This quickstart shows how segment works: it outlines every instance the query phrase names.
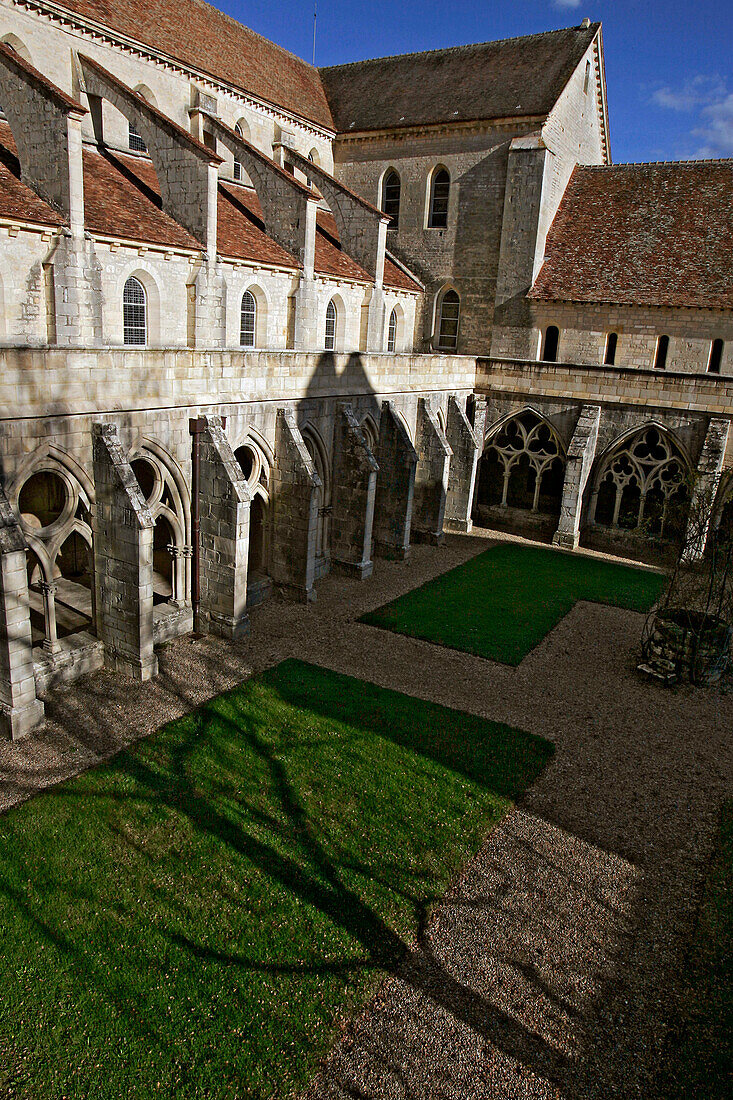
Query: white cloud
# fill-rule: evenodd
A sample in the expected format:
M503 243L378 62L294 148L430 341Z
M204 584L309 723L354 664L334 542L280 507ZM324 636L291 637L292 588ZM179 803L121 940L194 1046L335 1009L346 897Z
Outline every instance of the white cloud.
M553 0L555 7L562 9L577 9L581 4L582 0Z
M733 92L714 103L704 108L701 114L702 125L694 130L693 134L702 141L695 155L699 157L733 157Z
M665 86L655 90L652 96L652 101L658 106L681 112L690 112L705 106L718 99L726 93L725 85L720 76L699 75L688 80L680 87L676 89Z
M678 88L660 87L653 92L651 99L655 106L694 116L695 120L689 131L689 139L686 143L688 156L695 158L733 156L733 94L728 89L724 80L718 75L698 75L688 80Z

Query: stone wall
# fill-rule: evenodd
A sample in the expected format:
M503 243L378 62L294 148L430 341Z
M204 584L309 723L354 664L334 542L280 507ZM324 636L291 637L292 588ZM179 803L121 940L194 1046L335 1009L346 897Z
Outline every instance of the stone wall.
M712 341L719 338L725 341L720 374L733 375L733 313L720 311L680 310L582 303L530 302L528 306L528 322L526 331L519 334L510 329L496 329L492 346L492 357L532 358L538 356L543 334L549 324L559 327L558 360L580 364L603 365L607 334L614 331L618 336L615 365L621 368L649 369L654 367L657 337L664 334L670 337L666 370L700 374L707 371Z
M388 401L382 405L376 456L379 468L376 490L373 533L375 554L396 560L406 560L409 556L415 477L418 457L404 423L392 402Z
M334 427L332 481L331 563L333 568L364 581L373 571L372 550L372 535L376 484L378 465L350 405L342 402L336 415Z

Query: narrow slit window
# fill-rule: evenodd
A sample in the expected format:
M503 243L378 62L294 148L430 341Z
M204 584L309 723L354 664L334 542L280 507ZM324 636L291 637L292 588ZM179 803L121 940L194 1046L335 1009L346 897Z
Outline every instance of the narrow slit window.
M328 304L326 311L325 336L325 340L324 344L325 350L335 350L336 335L337 315L336 307L332 299Z
M241 181L243 176L243 168L242 164L235 157L233 165L234 181ZM238 122L235 126L235 130L239 136L246 139L246 137L242 125Z
M397 312L395 308L391 312L389 320L388 329L387 352L395 352L396 348L397 334Z
M130 150L136 152L147 153L147 147L141 135L132 122L129 122L129 136L128 141Z
M604 363L608 365L615 365L618 339L617 333L612 332L607 335L604 358Z
M147 342L147 307L146 294L142 283L132 275L126 281L123 292L123 339L125 345L131 345L144 346Z
M669 337L665 334L658 337L656 349L654 365L655 369L664 370L666 366L669 347Z
M718 338L712 341L710 355L707 368L709 373L719 374L721 369L723 351L724 349L724 341Z
M446 169L439 169L433 176L431 191L428 226L432 228L447 228L450 185L450 176Z
M256 325L256 301L253 295L250 291L245 291L242 298L241 307L240 334L240 346L252 349L255 345Z
M384 213L390 217L390 221L387 229L396 230L399 224L399 216L401 192L401 183L400 178L396 171L390 170L385 177L383 182L382 209Z
M557 362L559 339L559 330L557 326L552 325L547 327L544 337L541 357L542 361L551 362Z
M441 305L438 346L441 350L450 351L456 351L460 308L460 300L456 291L448 290L443 297Z
M591 74L591 62L587 60L585 70L584 83L583 88L584 94L587 94L589 90Z

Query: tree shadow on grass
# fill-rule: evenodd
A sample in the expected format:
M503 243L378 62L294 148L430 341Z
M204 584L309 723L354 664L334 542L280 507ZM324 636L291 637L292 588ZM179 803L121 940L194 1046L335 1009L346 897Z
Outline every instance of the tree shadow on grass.
M321 958L268 957L269 952L233 950L220 940L215 917L209 933L195 935L180 926L184 902L174 886L162 894L156 933L191 962L269 976L391 977L475 1035L557 1086L570 1087L575 1057L488 989L476 989L447 964L430 931L431 915L442 906L454 916L478 911L481 919L525 925L538 916L507 903L516 892L505 863L493 888L464 899L460 888L436 907L435 882L390 851L388 861L344 851L325 821L316 819L288 764L288 752L305 744L311 754L334 737L306 737L302 743L282 716L282 703L351 728L345 742L375 733L504 797L521 789L518 774L507 778L476 744L487 723L464 716L468 729L461 745L450 740L441 726L451 712L431 704L419 704L432 721L421 736L401 721L396 695L361 684L357 698L358 717L346 707L345 678L291 661L261 678L275 709L258 717L244 704L230 710L231 696L219 698L194 714L165 728L154 741L121 753L101 772L54 789L47 797L62 802L100 800L124 813L128 805L165 811L186 821L197 837L232 855L342 932L353 946L346 956ZM42 920L37 906L5 880L0 888L53 945L69 959L83 982L95 984L137 1032L164 1051L177 1046L155 1015L153 1002L131 1005L129 991L105 967L105 958ZM495 960L547 1006L547 1019L576 1022L587 1010L587 998L557 987L533 958L519 953L509 942ZM370 886L403 900L412 912L412 921L392 922L368 896ZM94 887L58 883L73 901L95 902ZM144 842L117 829L117 838L139 858L151 859ZM198 887L200 905L210 907L216 887L203 880ZM538 752L531 768L524 767L524 784L539 772L548 752ZM258 779L259 789L249 790L241 764ZM547 867L529 856L532 873L547 874ZM311 944L297 942L298 928L292 948L305 954ZM328 683L314 691L314 672ZM240 777L232 769L232 758L240 755ZM513 732L515 751L526 735ZM283 737L273 735L276 722L286 729ZM218 778L217 768L231 777L227 783ZM543 745L540 739L527 737L527 744ZM587 965L587 955L571 965Z

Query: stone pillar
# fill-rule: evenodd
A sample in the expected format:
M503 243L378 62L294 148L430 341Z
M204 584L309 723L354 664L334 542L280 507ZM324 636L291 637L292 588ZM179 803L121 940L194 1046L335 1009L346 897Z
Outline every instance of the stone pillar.
M412 541L439 545L444 539L443 529L452 451L430 400L420 397L418 404L416 443L418 461L416 471L412 523Z
M279 409L277 413L275 457L271 482L272 538L270 574L274 582L285 589L288 595L303 602L314 601L316 537L318 518L318 491L321 487L321 482L296 423L294 415L290 410Z
M485 413L485 401L476 398L474 428L469 422L463 409L455 396L449 396L448 411L445 435L452 452L449 473L444 523L447 530L469 532L472 528L471 514L474 494L478 461L482 450Z
M99 345L102 340L102 310L101 269L92 240L78 237L65 230L59 237L52 256L54 326L56 343L63 346L76 346Z
M215 416L202 417L204 427L199 433L200 588L198 613L195 630L235 639L249 632L247 585L251 494L242 471L224 434L220 418Z
M723 467L730 429L730 420L711 417L697 467L690 506L683 556L686 561L695 561L700 559L704 553Z
M32 656L32 639L27 580L25 539L2 487L0 487L0 735L15 740L26 736L44 718L44 704L37 699Z
M372 574L371 546L377 473L379 468L350 406L346 403L340 403L337 409L334 430L332 491L331 559L333 569L364 579Z
M226 344L226 281L223 274L223 266L210 260L204 260L194 282L194 344L196 348L221 347Z
M153 647L153 544L154 522L129 462L125 458L115 426L111 424L94 424L93 429L93 462L96 501L92 507L94 539L95 598L97 634L104 646L104 666L144 682L157 674L157 661Z
M410 537L416 470L418 458L405 427L392 402L386 401L382 404L377 457L379 471L376 488L373 532L375 553L379 556L396 560L407 560L410 552Z
M295 297L294 349L302 351L323 348L325 333L319 330L319 304L316 280L302 272Z
M582 408L567 454L559 525L553 537L553 543L558 546L573 550L578 547L580 538L580 527L583 497L595 456L601 415L601 407L597 405L587 405Z
M367 351L381 352L385 350L386 301L383 287L373 287L368 307L366 347Z

